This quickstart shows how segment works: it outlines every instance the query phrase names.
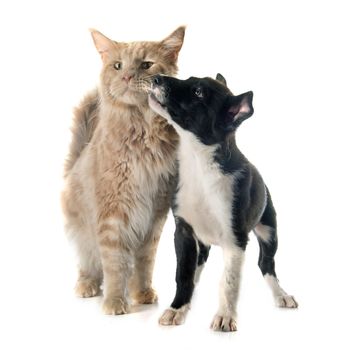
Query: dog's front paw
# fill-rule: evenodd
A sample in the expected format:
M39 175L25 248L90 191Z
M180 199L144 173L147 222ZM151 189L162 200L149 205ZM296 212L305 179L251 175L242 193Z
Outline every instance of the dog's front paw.
M118 297L114 298L115 297L106 297L103 302L102 308L105 315L118 315L125 314L129 312L129 306L127 302L122 298Z
M280 295L282 296L278 296L275 298L275 302L278 307L285 308L297 308L298 306L298 304L294 297L290 295Z
M229 316L225 316L217 314L216 314L213 319L212 323L211 324L211 328L215 331L232 332L237 330L236 322L233 317Z
M159 320L159 324L162 325L180 325L184 323L186 315L189 309L189 305L187 304L181 307L182 308L176 309L170 308L165 310Z

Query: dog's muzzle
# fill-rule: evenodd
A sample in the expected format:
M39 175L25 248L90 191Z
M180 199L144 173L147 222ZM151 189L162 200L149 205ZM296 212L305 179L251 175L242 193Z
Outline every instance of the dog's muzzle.
M157 102L162 106L164 106L167 94L167 90L164 86L164 80L162 76L161 75L157 75L152 78L152 79L150 95L151 98Z

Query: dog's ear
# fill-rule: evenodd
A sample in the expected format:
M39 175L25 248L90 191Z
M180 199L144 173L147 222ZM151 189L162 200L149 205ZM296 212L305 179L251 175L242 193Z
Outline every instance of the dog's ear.
M219 73L217 73L216 78L216 80L223 84L223 85L227 86L226 79Z
M254 92L250 91L243 94L236 96L229 96L228 99L227 108L225 112L224 121L224 126L227 131L235 130L241 123L252 115L254 111L252 104L253 97L253 93Z

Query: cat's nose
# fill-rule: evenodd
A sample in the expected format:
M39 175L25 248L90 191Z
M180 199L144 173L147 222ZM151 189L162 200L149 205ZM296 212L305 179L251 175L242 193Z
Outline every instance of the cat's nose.
M155 86L159 86L162 85L163 79L161 75L157 75L153 77L153 81L152 81Z
M128 83L134 76L135 75L126 75L124 76L123 76L122 80L123 80Z

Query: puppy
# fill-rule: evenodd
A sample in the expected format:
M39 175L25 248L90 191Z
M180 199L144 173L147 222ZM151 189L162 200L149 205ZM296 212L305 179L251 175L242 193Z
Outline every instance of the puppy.
M172 205L176 223L175 244L177 260L176 281L177 285L176 294L170 308L165 311L159 320L161 325L175 325L183 323L188 310L196 281L202 268L208 257L210 245L214 244L222 247L224 258L224 270L221 282L219 308L212 321L211 328L216 331L236 331L236 308L239 289L241 269L249 232L254 230L260 245L259 268L271 289L278 307L296 308L298 305L293 296L287 294L280 286L276 276L274 258L277 248L276 215L269 191L257 169L245 157L236 146L235 133L241 123L253 114L252 100L254 95L251 91L235 97L226 86L225 80L219 73L216 80L205 78L191 78L183 80L157 75L153 79L149 97L149 106L169 121L175 128L180 136L180 142L178 154L178 184Z

